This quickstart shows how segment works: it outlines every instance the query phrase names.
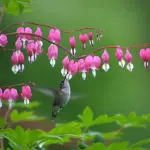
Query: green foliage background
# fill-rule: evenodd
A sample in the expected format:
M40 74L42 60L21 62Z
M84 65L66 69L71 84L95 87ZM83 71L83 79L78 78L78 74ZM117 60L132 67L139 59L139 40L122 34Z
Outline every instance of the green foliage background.
M146 0L96 0L92 1L88 0L62 0L64 1L58 0L53 1L51 0L33 0L32 5L33 13L23 14L18 17L15 17L11 15L5 15L3 23L0 27L0 29L5 27L7 25L18 22L29 21L42 23L56 26L61 29L68 30L76 29L84 27L98 27L104 29L104 36L98 44L94 48L107 45L118 45L125 46L149 42L150 29L149 28L150 24L149 17L150 10L149 9L150 1ZM135 68L133 72L131 73L126 70L119 67L114 55L115 50L109 50L111 56L110 61L111 69L107 74L101 70L97 72L97 77L94 79L91 74L88 74L86 81L82 81L80 73L70 81L71 83L72 92L87 95L76 101L71 101L63 111L58 115L57 120L59 122L64 122L72 120L79 114L80 114L85 106L90 106L96 115L107 113L107 114L112 115L116 113L128 114L132 111L134 111L138 114L149 113L150 102L149 99L149 69L145 70L142 62L139 57L139 49L133 49L132 53L133 55L133 61ZM46 55L48 44L44 42L44 54L39 57L35 64L29 65L27 59L26 59L24 72L13 76L11 69L10 53L0 53L0 69L1 67L0 82L1 85L15 83L29 80L41 85L48 87L58 87L62 78L60 72L62 59L65 55L63 50L59 49L59 59L55 68L53 70L50 66ZM43 105L35 111L51 119L51 103L50 98L34 91L32 100L39 100ZM136 140L148 137L150 134L150 128L143 130L136 130L131 133L128 130L123 137L126 139ZM69 36L67 35L62 35L62 44L69 48L68 40ZM15 37L9 37L9 47L14 47L14 43ZM81 45L79 40L77 47L77 55L81 49ZM43 28L44 34L48 36L48 29ZM10 31L15 31L17 27L13 27ZM108 130L107 125L101 129ZM79 33L76 33L75 36L78 37ZM101 53L97 53L99 56Z

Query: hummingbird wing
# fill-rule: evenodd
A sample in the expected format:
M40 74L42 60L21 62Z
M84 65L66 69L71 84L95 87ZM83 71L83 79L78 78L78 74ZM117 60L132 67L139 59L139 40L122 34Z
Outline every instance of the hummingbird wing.
M33 89L48 96L54 97L55 93L56 93L57 89L48 88L44 88L35 86L31 88Z
M87 96L83 94L71 93L71 95L70 99L73 100L81 100L81 98L83 98Z

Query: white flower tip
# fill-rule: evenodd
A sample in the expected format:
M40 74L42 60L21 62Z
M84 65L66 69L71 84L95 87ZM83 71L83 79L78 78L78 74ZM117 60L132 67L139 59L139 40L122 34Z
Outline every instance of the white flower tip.
M24 103L27 107L28 106L30 102L29 99L24 99Z
M13 65L12 68L13 73L16 74L19 70L18 66L17 65Z
M93 47L94 45L94 40L89 40L90 46Z
M128 71L129 70L130 72L133 71L134 65L132 63L128 63L126 67Z
M144 63L144 66L147 70L148 66L148 62L146 60Z
M104 64L103 63L102 68L106 73L110 68L110 65L108 64Z
M2 108L2 100L0 98L0 108Z
M13 100L11 99L9 100L8 101L8 107L11 111L13 104Z
M82 79L85 80L86 78L86 72L82 72Z
M51 59L50 60L50 64L53 68L55 66L56 62L54 58L53 58Z
M123 60L119 61L119 67L120 65L123 69L125 65L125 61L122 59Z
M76 53L76 49L74 48L75 49L71 49L70 51L72 55L75 55Z
M92 74L95 79L96 76L96 70L94 69L92 69Z
M61 71L62 76L64 76L64 78L67 74L67 69L62 68Z

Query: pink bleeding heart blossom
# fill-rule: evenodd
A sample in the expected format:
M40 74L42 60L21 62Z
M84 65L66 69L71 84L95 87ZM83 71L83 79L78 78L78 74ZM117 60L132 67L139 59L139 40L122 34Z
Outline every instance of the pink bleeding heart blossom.
M102 60L104 63L102 67L102 69L106 72L110 69L110 65L108 63L109 59L109 55L106 49L105 49L102 55Z
M79 59L78 64L78 68L79 72L82 72L82 77L84 81L86 78L86 72L89 72L90 70L89 66L87 65L85 60L83 59Z
M29 40L27 45L26 50L28 54L28 60L30 63L34 62L34 51L33 53L34 49L34 45L35 47L34 40Z
M48 54L47 52L48 59L50 60L50 64L53 68L55 65L56 61L55 61L58 57L58 47L56 45L52 44L48 47Z
M115 55L118 60L118 63L123 69L125 65L125 62L123 58L123 53L122 49L118 46L116 49L116 51Z
M36 31L35 32L36 35L38 35L38 36L35 36L35 38L37 41L40 41L41 40L41 36L42 36L42 31L40 27L37 27ZM40 36L40 37L39 37Z
M14 52L13 53L11 57L12 65L13 63L12 70L15 75L19 70L18 65L18 52L16 51Z
M87 63L88 68L92 70L92 73L95 78L96 76L96 69L97 71L100 67L101 61L100 57L96 56L92 56L90 55L86 57L85 60L86 65Z
M30 86L23 86L22 89L21 96L24 101L24 104L27 105L28 105L30 100L32 96L32 92Z
M150 48L145 48L147 49L141 49L140 52L140 56L141 58L144 62L144 67L147 68L148 68L148 62L150 59Z
M86 49L86 43L88 39L88 35L86 34L80 34L79 39L82 43L83 45L83 50Z
M74 36L69 38L69 42L71 49L71 54L74 55L75 55L76 51L75 46L76 48L76 41Z
M52 29L49 31L48 40L53 42L57 44L59 44L61 39L60 34L60 30L58 29Z
M4 34L0 34L0 47L5 47L7 45L8 41L7 36Z
M126 51L125 58L126 62L127 60L127 66L126 66L129 71L131 72L133 70L134 66L132 63L132 54L130 53L128 49Z
M94 46L93 33L91 32L88 33L89 42L92 47Z
M0 87L0 109L2 107L2 103L3 93L2 89Z
M13 108L12 107L13 102L19 99L17 98L19 97L18 94L18 92L15 88L9 89L8 88L4 90L3 95L3 99L9 103L9 109Z
M22 43L20 39L21 38L18 38L15 44L16 48L16 50L20 50L22 47Z
M68 71L69 61L69 59L67 55L62 61L63 67L61 70L61 74L64 76L66 76Z
M74 62L74 60L72 60L69 62L68 69L68 75L67 73L66 77L69 81L72 77L73 76L78 72L78 62Z
M24 62L25 58L24 57L24 53L20 51L20 53L18 57L18 63L19 65L18 66L21 73L24 69Z
M22 40L23 44L23 48L26 48L26 41L31 40L32 36L33 35L29 35L32 34L32 29L28 27L24 28L25 27L19 27L16 32L18 33L17 36L18 37ZM24 33L26 34L23 34Z

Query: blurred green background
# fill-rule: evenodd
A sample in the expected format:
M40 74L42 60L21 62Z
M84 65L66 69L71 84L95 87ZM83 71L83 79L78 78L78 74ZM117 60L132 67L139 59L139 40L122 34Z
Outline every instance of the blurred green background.
M3 23L0 27L1 30L6 26L18 22L29 21L41 23L55 26L66 31L86 27L95 27L104 29L104 35L100 42L95 45L94 49L101 46L112 45L128 46L143 43L149 43L150 28L150 21L149 17L150 11L149 7L150 5L150 1L146 0L90 0L54 0L56 1L48 0L33 0L33 6L32 4L33 13L23 14L18 17L15 17L11 15L5 15ZM115 57L115 49L109 49L110 57L110 61L109 61L111 68L106 74L103 70L97 71L97 77L93 78L91 74L88 74L86 81L82 81L81 74L76 75L70 82L72 92L86 95L78 100L70 102L62 112L58 115L57 120L59 123L76 119L76 116L81 113L85 106L90 106L96 116L105 113L112 115L116 113L128 114L132 111L134 111L138 114L149 113L150 109L150 103L149 94L150 86L149 69L145 70L142 62L139 57L139 49L134 49L131 51L133 55L133 63L135 67L133 72L129 72L126 68L122 69L119 65ZM65 54L62 49L59 49L59 58L54 69L50 65L46 55L49 44L45 42L44 45L44 53L38 57L37 61L31 65L28 62L27 57L25 63L25 72L14 75L11 70L10 52L0 53L0 66L1 70L0 77L0 81L1 85L11 84L29 80L46 87L59 87L59 82L63 79L60 73L61 67L62 69L61 61ZM38 100L43 104L36 111L42 115L47 116L50 121L51 117L51 103L50 98L42 94L33 91L33 96L32 101ZM143 132L138 133L132 137L131 136L125 136L126 139L131 138L134 140L139 138L145 137L150 135L149 128ZM68 38L73 35L77 38L80 33L79 32L71 35L66 35L62 34L62 39L61 44L69 48ZM9 37L9 47L14 47L15 37ZM77 41L77 55L82 52L81 47L82 47L80 41ZM45 36L48 36L49 29L45 28L42 28ZM90 52L92 48L88 47L85 53ZM12 27L8 32L16 30L16 27ZM102 53L98 51L97 55L101 55ZM31 28L35 31L35 27ZM87 31L81 33L87 33ZM94 38L96 40L96 34Z

